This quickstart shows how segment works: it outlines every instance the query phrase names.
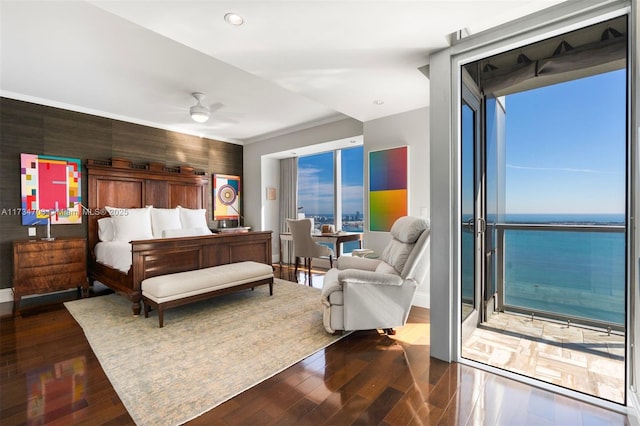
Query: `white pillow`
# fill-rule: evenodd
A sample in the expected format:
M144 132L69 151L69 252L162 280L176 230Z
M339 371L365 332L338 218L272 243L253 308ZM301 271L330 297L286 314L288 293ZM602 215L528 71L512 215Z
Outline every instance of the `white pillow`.
M208 228L208 224L206 218L206 209L189 209L178 206L180 214L181 227L185 229L190 228Z
M151 211L151 223L153 236L156 238L163 238L163 230L177 229L181 229L180 213L178 209L152 208Z
M182 228L180 229L169 229L163 230L162 237L165 238L184 237L209 235L213 233L207 228Z
M108 242L113 240L115 235L115 231L112 219L111 217L105 217L97 220L98 225L98 236L99 240L104 242Z
M127 242L135 240L144 240L153 238L151 223L151 214L150 216L151 207L127 209L123 208L116 208L107 206L105 207L111 216L115 231L114 241L120 241Z

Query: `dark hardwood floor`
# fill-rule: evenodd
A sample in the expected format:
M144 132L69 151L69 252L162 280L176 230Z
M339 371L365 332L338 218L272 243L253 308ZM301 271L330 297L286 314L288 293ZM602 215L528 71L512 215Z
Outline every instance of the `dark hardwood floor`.
M374 331L355 332L188 423L192 425L350 425L418 425L422 424L453 425L628 425L626 416L455 363L448 364L429 357L429 310L414 307L405 327L400 328L395 336L386 336ZM104 373L81 329L60 302L73 297L71 293L40 305L32 303L23 308L18 316L5 315L0 318L0 425L65 425L78 424L127 425L133 422ZM316 271L312 281L314 286L321 286L322 271ZM47 395L46 405L35 396L44 391ZM294 280L293 274L285 269L281 278ZM40 387L40 382L48 382L46 389ZM40 377L48 377L53 380L41 381Z

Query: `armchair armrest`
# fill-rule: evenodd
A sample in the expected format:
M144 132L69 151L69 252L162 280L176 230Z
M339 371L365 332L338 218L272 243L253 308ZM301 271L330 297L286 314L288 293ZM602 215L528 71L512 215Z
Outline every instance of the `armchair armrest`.
M342 284L364 284L379 285L400 286L404 281L401 276L393 274L359 270L353 269L349 269L338 272L338 281Z
M377 267L381 260L375 259L365 258L350 256L342 256L337 259L337 268L341 270L352 269L362 270L369 271L374 271Z
M399 275L356 271L363 276L377 275L378 281L369 280L363 281L351 278L342 281L343 291L343 323L345 330L358 330L378 328L391 328L403 325L406 321L416 289L415 283L410 280L404 280Z

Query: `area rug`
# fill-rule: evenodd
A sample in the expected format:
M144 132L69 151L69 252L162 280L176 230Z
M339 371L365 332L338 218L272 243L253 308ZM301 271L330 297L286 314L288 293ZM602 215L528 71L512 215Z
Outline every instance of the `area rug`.
M276 279L273 296L268 296L268 285L165 311L164 328L159 328L157 315L152 311L149 318L132 316L130 302L122 296L115 294L67 302L65 306L82 328L104 371L136 424L143 425L177 425L194 418L336 341L341 337L329 335L323 328L320 290L306 286Z

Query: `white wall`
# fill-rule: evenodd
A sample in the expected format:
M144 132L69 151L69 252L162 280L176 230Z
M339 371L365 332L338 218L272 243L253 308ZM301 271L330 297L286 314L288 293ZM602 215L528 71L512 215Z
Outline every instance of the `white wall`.
M432 204L431 214L430 291L432 300L437 301L431 308L430 313L431 332L430 337L430 356L446 361L452 361L454 356L454 344L458 337L452 333L458 328L453 327L454 301L458 299L452 292L458 286L453 268L454 260L453 228L452 218L457 216L457 192L453 189L457 182L457 168L454 163L454 156L452 151L455 147L451 136L452 104L451 63L449 50L445 50L431 55L430 60L430 133L431 142L430 147L431 200Z
M430 210L429 169L429 116L428 107L370 121L364 123L365 179L365 195L369 190L369 177L368 160L369 152L402 146L408 146L409 160L408 164L409 172L408 186L409 190L409 214L416 216L423 215L428 218ZM368 198L365 198L365 220L364 247L372 249L379 254L390 240L390 234L386 232L369 232L369 213ZM430 307L429 277L421 284L414 300L414 305L425 307Z
M279 190L280 170L279 160L263 156L260 160L261 165L260 170L261 184L262 190L260 194L261 202L261 216L260 221L263 225L263 230L273 230L272 241L272 249L274 246L274 242L279 231L279 198L281 194ZM266 193L268 187L276 188L276 200L267 200ZM273 252L272 257L279 253Z

